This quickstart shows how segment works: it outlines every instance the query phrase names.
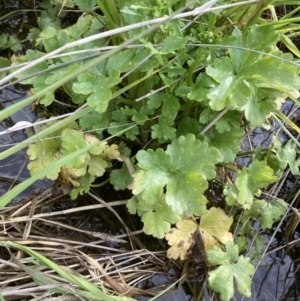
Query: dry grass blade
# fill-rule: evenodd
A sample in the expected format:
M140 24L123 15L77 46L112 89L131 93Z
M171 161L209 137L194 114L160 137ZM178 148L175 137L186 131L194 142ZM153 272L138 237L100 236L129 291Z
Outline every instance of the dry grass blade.
M13 300L20 300L22 294L22 300L51 300L51 290L61 289L62 297L68 292L70 299L74 298L86 300L76 285L68 285L64 278L46 265L39 263L37 258L29 257L24 250L12 261L8 258L14 258L14 254L10 256L5 249L8 241L13 241L19 245L37 252L50 260L68 273L103 288L107 295L113 294L110 290L115 291L124 295L133 296L142 294L147 295L154 295L149 291L135 287L154 274L165 273L166 254L162 252L152 253L146 250L135 251L112 248L111 244L124 243L128 246L126 235L120 235L124 239L96 231L88 231L88 226L91 221L91 216L86 215L88 206L75 202L69 202L65 196L52 198L49 193L43 193L44 197L37 195L16 205L2 209L1 214L7 216L0 226L1 239L0 248L3 258L0 262L0 291ZM62 204L73 207L72 215L68 214L68 210L60 210ZM51 212L56 214L48 215L46 219L38 217L42 214L46 215ZM111 206L124 204L124 202L111 202ZM35 281L43 279L39 284L32 282L32 276ZM81 225L73 224L80 219ZM106 206L97 206L97 210ZM97 237L97 241L93 241L92 237ZM132 237L136 233L130 233ZM50 286L50 281L54 281Z

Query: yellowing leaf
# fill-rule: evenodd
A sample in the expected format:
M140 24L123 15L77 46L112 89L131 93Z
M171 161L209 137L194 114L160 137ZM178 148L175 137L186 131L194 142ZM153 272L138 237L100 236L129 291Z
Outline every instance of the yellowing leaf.
M60 172L62 182L66 184L67 182L67 184L71 183L74 187L79 187L80 185L77 181L72 178L75 177L75 173L77 173L81 174L81 173L85 174L85 170L79 169L75 169L71 168L69 169L64 166L60 168L61 174Z
M191 255L194 245L199 243L196 239L195 232L199 230L204 246L205 251L210 249L215 246L221 247L221 243L225 244L230 241L233 242L233 237L229 230L233 221L233 218L226 215L222 209L213 207L209 210L201 217L200 226L192 220L181 220L176 225L177 228L172 228L170 232L165 237L171 247L168 249L167 254L168 258L185 260Z
M98 155L102 153L106 146L107 142L100 142L100 140L95 136L91 134L88 133L84 135L84 138L87 144L90 145L95 144L95 147L94 147L88 152L93 155Z
M86 174L86 169L87 169L85 165L84 167L76 169L77 168L74 168L66 167L67 172L70 177L77 178Z
M193 241L193 234L197 229L198 225L191 220L181 220L176 224L177 228L172 228L169 233L167 233L165 237L171 247L168 249L167 254L168 258L176 259L181 258L179 259L183 260L187 259L189 255L189 251L194 242Z
M118 145L114 144L110 145L106 145L106 147L103 151L103 154L110 159L120 159L121 162L123 160L120 157L120 153L118 149Z
M210 249L214 246L222 247L221 246L221 245L217 239L207 231L204 229L200 227L200 229L199 230L203 240L205 248L205 250L209 250Z
M233 218L226 215L224 211L220 208L213 207L205 213L201 218L200 225L201 232L205 244L206 250L210 249L214 245L218 245L217 241L214 238L215 238L223 244L225 244L229 241L233 241L233 237L229 230L233 221ZM217 243L213 243L214 239Z
M99 156L91 156L90 163L89 161L89 166L88 170L91 175L93 176L97 176L99 177L103 175L105 171L105 170L108 166L108 162L104 160L104 159Z
M30 145L27 151L28 156L31 161L28 165L28 170L30 171L30 175L32 176L59 159L61 155L59 149L60 146L56 139L51 139L43 141L40 140L36 141L36 143ZM58 178L60 170L59 168L51 171L51 173L47 174L46 178L51 180L55 180Z

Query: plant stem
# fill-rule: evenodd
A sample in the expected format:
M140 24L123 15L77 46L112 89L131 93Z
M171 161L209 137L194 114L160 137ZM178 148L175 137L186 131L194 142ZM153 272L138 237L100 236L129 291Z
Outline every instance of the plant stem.
M251 16L247 23L247 27L251 27L252 25L256 24L263 11L265 10L268 5L274 1L275 0L261 0L261 2L257 4L257 6L250 16Z
M195 68L196 69L203 54L203 53L202 49L199 48L195 59L194 61L188 69L187 74L187 86L192 87L194 86L194 81L193 76ZM183 113L184 117L188 117L192 108L194 101L195 100L192 100L188 99Z

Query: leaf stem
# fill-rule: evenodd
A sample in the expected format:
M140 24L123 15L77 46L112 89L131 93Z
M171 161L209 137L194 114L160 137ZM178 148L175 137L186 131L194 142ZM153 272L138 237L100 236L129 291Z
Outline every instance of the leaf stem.
M250 18L247 23L247 27L251 27L253 25L257 23L257 21L261 15L264 10L266 9L269 4L273 2L273 0L261 0L260 3L258 3L256 8L252 13Z
M203 54L203 50L199 48L195 59L191 65L188 69L187 74L187 86L192 87L195 85L193 78L194 72L194 71L198 66L200 60ZM186 106L183 113L184 117L188 117L192 108L194 101L194 100L187 99Z
M223 163L218 163L218 166L221 166L225 168L234 172L239 172L240 170L236 168L235 168L230 165Z

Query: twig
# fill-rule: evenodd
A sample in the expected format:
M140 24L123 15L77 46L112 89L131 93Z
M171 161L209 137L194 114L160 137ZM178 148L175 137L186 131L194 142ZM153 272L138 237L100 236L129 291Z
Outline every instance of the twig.
M54 221L38 218L37 220L43 221L44 223L45 224L50 223L48 224L53 224L59 227L69 229L73 231L75 231L98 238L99 238L107 242L114 242L121 243L125 243L128 241L111 236L106 233L100 232L91 231L83 230L70 226Z
M45 217L54 216L62 214L69 214L75 212L87 210L93 210L103 208L107 207L106 206L102 204L95 204L97 205L93 205L83 206L79 208L74 208L58 211L51 212L45 213L36 214L31 218L34 219ZM3 224L7 224L15 222L27 221L30 218L27 216L21 216L19 217L12 218L5 220L0 221L0 225ZM122 200L118 201L110 202L110 206L114 206L123 205L127 203L127 200Z

